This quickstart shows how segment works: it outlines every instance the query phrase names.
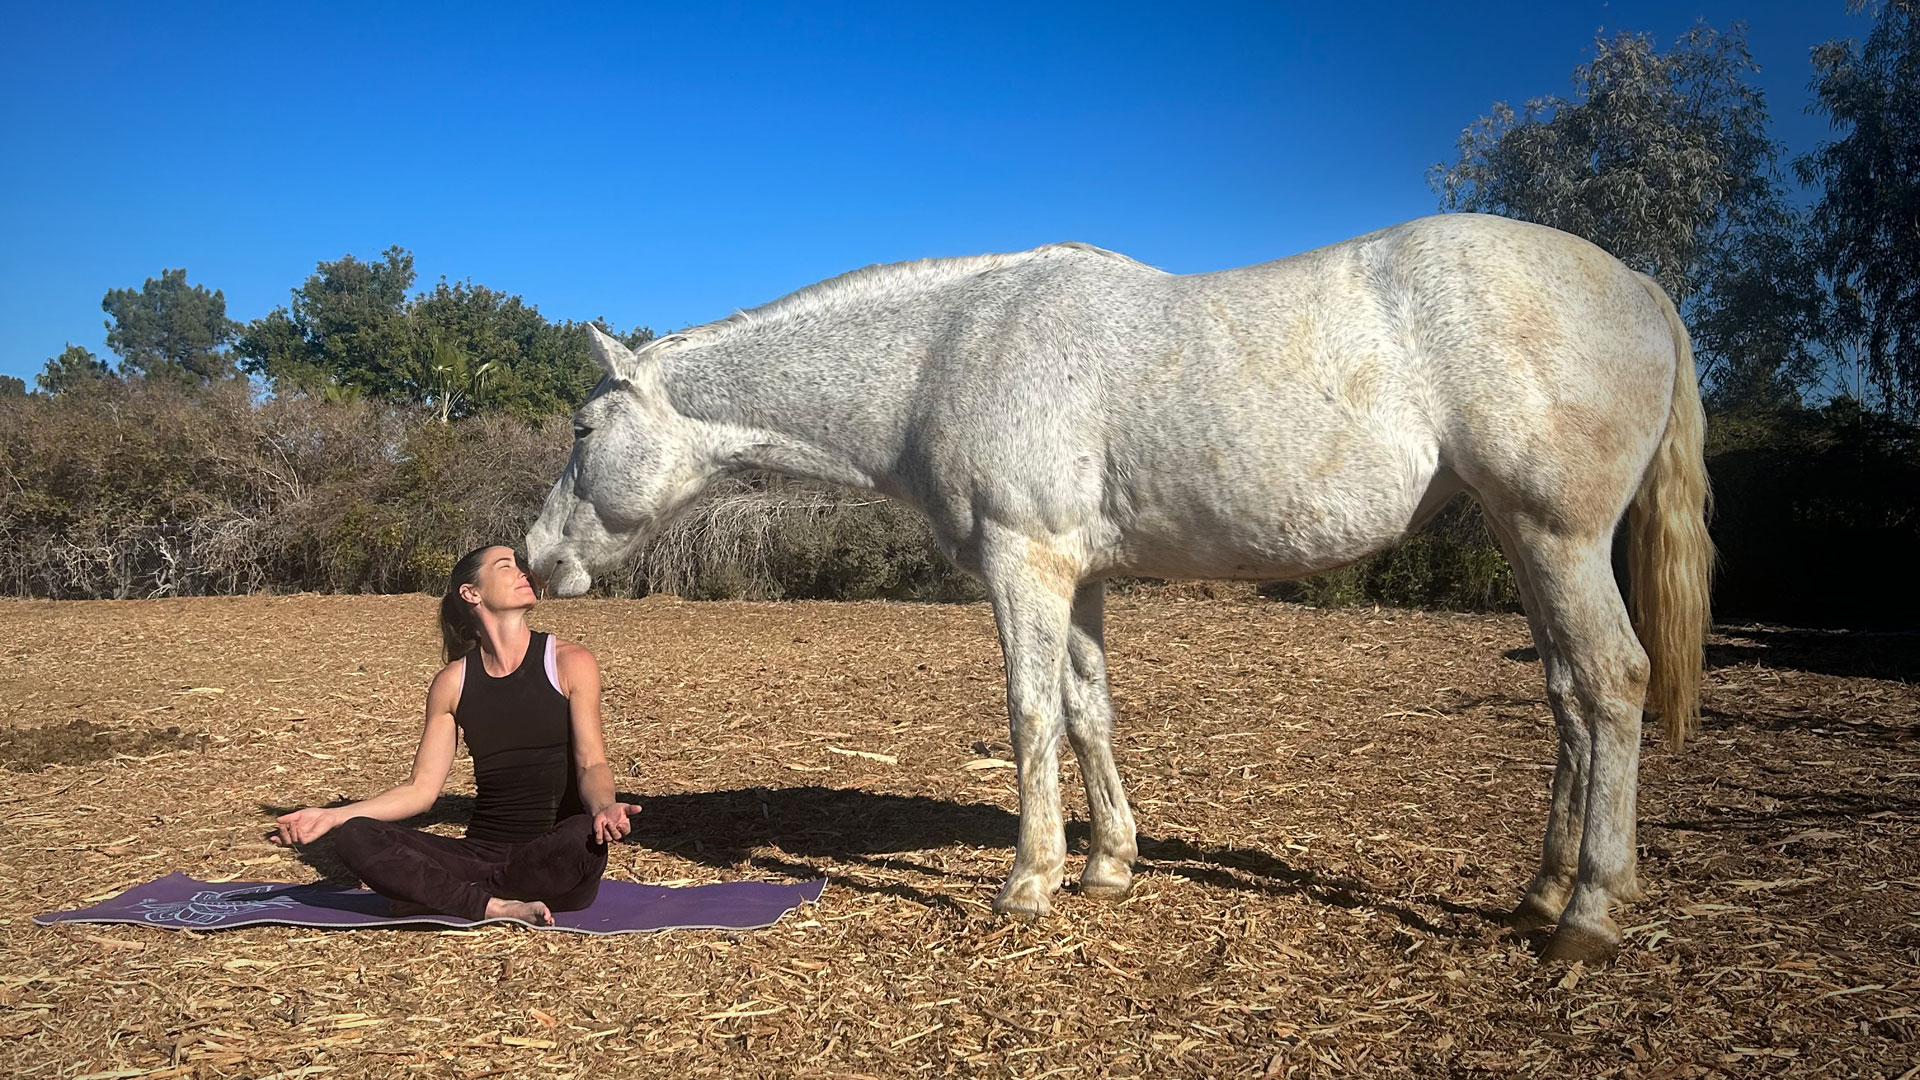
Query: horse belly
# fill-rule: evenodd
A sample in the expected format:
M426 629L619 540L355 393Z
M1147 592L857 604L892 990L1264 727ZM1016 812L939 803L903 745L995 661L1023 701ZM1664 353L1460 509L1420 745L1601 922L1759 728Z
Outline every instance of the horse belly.
M1347 565L1402 538L1436 472L1438 453L1431 441L1364 428L1318 440L1289 453L1276 442L1249 444L1238 440L1180 451L1163 446L1147 471L1135 473L1123 490L1122 537L1115 572L1164 577L1275 579L1301 576Z

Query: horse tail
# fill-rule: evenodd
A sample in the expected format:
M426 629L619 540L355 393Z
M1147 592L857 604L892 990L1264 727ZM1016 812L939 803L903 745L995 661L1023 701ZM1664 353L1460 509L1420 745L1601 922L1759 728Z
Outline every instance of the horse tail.
M1670 298L1653 278L1641 274L1641 282L1665 313L1675 352L1674 386L1664 433L1629 510L1628 567L1633 626L1651 664L1646 710L1659 716L1668 744L1679 748L1698 721L1704 638L1710 624L1710 588L1715 554L1706 523L1712 501L1704 459L1704 416L1689 336Z

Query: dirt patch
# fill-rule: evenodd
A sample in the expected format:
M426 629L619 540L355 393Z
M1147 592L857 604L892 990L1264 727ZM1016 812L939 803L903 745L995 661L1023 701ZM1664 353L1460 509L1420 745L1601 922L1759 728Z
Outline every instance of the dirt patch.
M1117 756L1141 830L1136 892L1119 904L1063 892L1045 921L1007 924L988 910L1011 856L1018 803L1011 770L976 763L1006 756L1004 681L984 606L567 601L542 606L534 622L594 649L605 673L607 743L620 788L645 808L610 860L611 876L657 883L829 877L825 899L770 930L582 940L498 929L453 934L252 928L202 936L123 927L32 927L29 914L73 907L176 869L211 879L308 881L337 870L327 842L290 854L264 842L274 812L374 793L406 776L435 649L430 597L293 597L3 606L14 645L0 671L0 734L88 719L110 730L207 732L203 752L116 756L0 778L0 1075L195 1076L1057 1076L1900 1076L1916 1057L1920 993L1920 689L1899 677L1898 651L1862 658L1859 639L1746 629L1715 639L1701 734L1680 754L1649 741L1643 751L1639 841L1648 899L1619 913L1628 947L1603 967L1545 966L1503 923L1537 860L1554 746L1539 671L1521 618L1321 612L1224 593L1144 591L1109 603ZM472 782L464 759L425 828L458 831ZM1084 802L1065 752L1070 849L1085 852Z
M86 719L73 719L64 723L42 727L0 732L0 767L16 772L34 772L51 765L75 765L111 759L117 755L144 756L174 750L204 749L210 737L206 733L184 732L177 726L143 731L117 730L101 727Z

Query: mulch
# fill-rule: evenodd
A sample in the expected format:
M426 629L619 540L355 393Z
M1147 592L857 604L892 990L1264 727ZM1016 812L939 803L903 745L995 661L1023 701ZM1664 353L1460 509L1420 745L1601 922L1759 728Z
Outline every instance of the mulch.
M1310 610L1217 589L1144 591L1109 602L1117 758L1140 824L1142 856L1134 895L1116 905L1062 892L1046 920L1008 923L988 909L1011 856L1017 809L992 621L982 605L690 603L674 599L550 601L533 620L596 651L605 673L608 747L620 789L645 807L608 873L650 883L831 878L825 899L766 931L574 940L511 930L343 933L267 927L212 933L29 924L32 913L71 908L177 869L203 879L304 881L341 875L326 842L292 854L263 840L273 813L371 793L406 776L435 649L430 597L308 596L0 605L0 1074L23 1077L692 1076L1746 1076L1920 1076L1920 639L1733 626L1713 638L1702 734L1678 754L1650 739L1643 753L1640 846L1649 899L1621 913L1627 948L1609 965L1547 965L1503 923L1537 859L1554 748L1539 672L1519 617ZM457 833L471 800L465 760L425 827ZM1065 749L1070 850L1085 850L1084 799Z

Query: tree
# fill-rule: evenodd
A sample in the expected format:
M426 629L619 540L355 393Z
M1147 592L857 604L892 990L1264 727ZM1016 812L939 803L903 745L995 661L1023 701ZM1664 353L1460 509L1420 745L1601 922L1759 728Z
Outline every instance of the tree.
M159 279L148 278L140 289L109 290L102 301L102 309L109 314L107 345L121 356L121 371L153 377L184 379L204 384L233 376L233 361L221 350L232 338L236 327L227 317L223 293L187 283L185 269L167 269Z
M314 391L365 392L377 397L404 397L402 382L393 371L393 359L407 347L409 337L405 320L406 297L415 277L413 254L396 245L387 249L380 261L362 262L350 254L332 262L319 262L313 275L292 292L290 303L247 326L238 345L242 369L267 377L277 388Z
M450 423L455 417L469 415L474 412L491 378L498 370L498 361L490 360L474 363L466 350L431 332L426 345L427 351L422 389L425 401L434 407L441 424Z
M412 398L431 403L448 418L481 413L503 413L531 419L565 413L584 399L601 374L592 358L583 324L551 323L522 298L469 282L450 283L443 279L430 291L418 295L407 310L416 339L404 369ZM636 348L653 338L649 329L637 328L619 336Z
M68 344L59 355L48 360L43 371L37 377L36 382L41 391L51 395L63 393L89 386L111 377L107 364L84 347Z
M389 248L380 261L362 262L350 255L322 264L293 295L290 304L249 325L237 346L246 370L269 377L278 389L300 389L336 396L364 393L376 398L425 404L444 422L480 413L504 413L531 419L565 412L583 399L598 377L582 325L549 322L521 298L470 282L439 281L431 290L408 297L415 278L413 254L398 246ZM651 330L640 327L622 336L635 347L652 338Z
M1831 282L1835 308L1831 332L1839 353L1855 355L1867 379L1895 412L1911 417L1920 415L1920 104L1920 0L1882 0L1875 4L1875 24L1863 47L1850 40L1829 41L1813 49L1812 111L1825 114L1843 135L1795 161L1802 182L1823 184L1823 193L1813 210L1820 266ZM1867 8L1862 0L1849 4L1856 13Z
M0 375L0 398L18 397L25 396L27 392L25 381L17 377Z
M480 413L504 413L532 419L565 412L583 399L598 377L582 324L551 323L522 298L467 281L440 281L430 290L408 297L415 278L413 254L395 245L379 261L363 262L351 256L319 264L288 304L247 327L237 347L245 370L268 377L278 389L298 389L334 396L360 395L426 405L445 422ZM652 338L651 330L637 328L621 337L635 347Z
M1551 96L1530 101L1519 115L1502 102L1462 133L1457 163L1435 165L1428 176L1445 209L1495 213L1548 225L1591 240L1631 265L1655 275L1676 299L1684 300L1699 289L1701 270L1710 253L1750 221L1772 215L1779 196L1770 177L1779 148L1766 136L1767 116L1762 93L1744 81L1755 69L1740 25L1723 35L1702 23L1661 54L1645 35L1623 34L1597 41L1594 61L1575 69L1575 97Z
M1718 409L1776 410L1800 404L1800 391L1821 381L1827 357L1822 347L1831 310L1820 280L1806 216L1783 208L1750 222L1740 232L1737 243L1720 244L1704 259L1703 287L1689 307L1688 320L1709 404Z

